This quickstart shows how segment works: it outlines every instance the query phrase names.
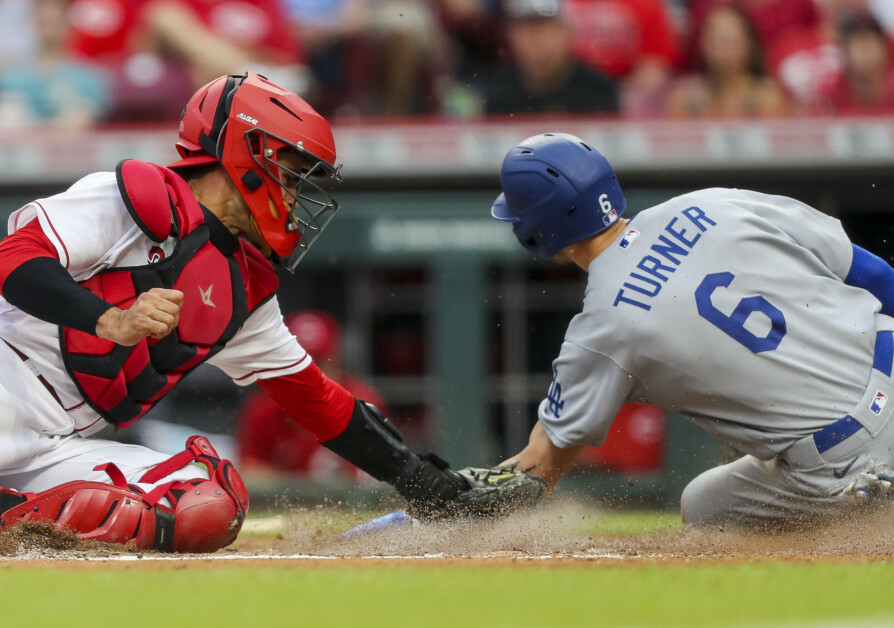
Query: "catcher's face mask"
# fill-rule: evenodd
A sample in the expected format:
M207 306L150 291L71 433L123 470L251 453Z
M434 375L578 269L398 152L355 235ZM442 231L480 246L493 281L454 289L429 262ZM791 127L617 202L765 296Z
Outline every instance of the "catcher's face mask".
M261 235L276 257L289 271L293 270L339 209L339 205L332 196L327 185L341 180L339 173L340 164L335 167L265 131L256 128L245 131L245 144L255 166L236 184L258 225ZM266 212L256 211L265 202ZM258 178L256 172L260 172L264 175Z
M326 182L340 182L333 137L328 123L300 97L249 71L243 75L231 75L218 78L202 88L189 101L181 119L178 149L183 159L172 167L218 162L224 167L248 207L267 252L291 272L339 208L326 187ZM299 154L307 167L296 170L282 161L285 154ZM281 172L295 179L284 185Z

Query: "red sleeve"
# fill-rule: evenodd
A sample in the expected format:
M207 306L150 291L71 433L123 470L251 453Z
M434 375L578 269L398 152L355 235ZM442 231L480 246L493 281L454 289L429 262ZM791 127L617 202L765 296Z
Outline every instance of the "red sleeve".
M11 273L25 262L40 257L51 257L58 260L59 258L55 248L46 236L40 226L38 220L34 219L18 230L0 241L0 294L2 294L2 288Z
M300 372L285 376L259 380L257 383L273 397L290 416L322 442L328 441L342 433L350 420L354 407L354 397L337 383L325 376L316 364L312 363L309 367Z

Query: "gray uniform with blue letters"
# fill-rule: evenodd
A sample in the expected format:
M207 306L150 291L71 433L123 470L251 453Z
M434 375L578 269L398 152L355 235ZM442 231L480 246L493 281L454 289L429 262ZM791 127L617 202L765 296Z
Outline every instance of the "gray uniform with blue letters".
M838 221L794 199L741 190L715 188L679 196L638 214L609 247L591 263L583 310L572 320L554 367L554 381L539 408L539 421L551 441L559 447L602 444L617 410L627 401L651 403L686 417L746 455L742 460L703 473L687 487L683 497L684 518L691 522L785 519L804 514L840 511L853 502L841 493L856 473L867 469L871 460L890 462L894 432L887 425L894 403L885 404L894 392L891 376L894 320L879 313L881 304L870 292L844 284L852 262L852 245Z

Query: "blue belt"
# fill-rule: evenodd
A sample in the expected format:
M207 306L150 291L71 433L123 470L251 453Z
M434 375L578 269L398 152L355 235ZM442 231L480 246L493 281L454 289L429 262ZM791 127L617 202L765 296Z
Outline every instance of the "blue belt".
M822 453L837 445L856 433L864 427L849 414L812 434L818 452ZM877 333L875 346L873 368L890 378L892 374L892 364L894 364L894 331L881 331Z

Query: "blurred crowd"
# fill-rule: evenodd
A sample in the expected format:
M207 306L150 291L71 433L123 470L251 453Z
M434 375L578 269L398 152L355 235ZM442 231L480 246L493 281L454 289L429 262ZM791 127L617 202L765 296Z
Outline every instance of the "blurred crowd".
M696 117L875 113L894 112L894 0L0 0L0 118L4 125L47 124L76 127L93 124L136 123L176 120L190 93L219 74L253 69L306 97L323 114L334 119L436 116L619 114L634 117Z

